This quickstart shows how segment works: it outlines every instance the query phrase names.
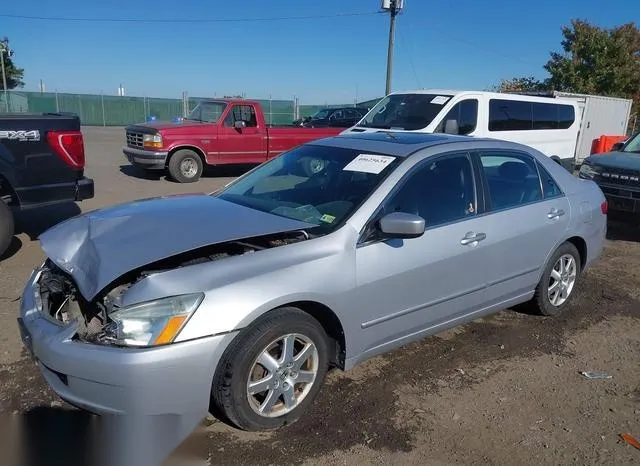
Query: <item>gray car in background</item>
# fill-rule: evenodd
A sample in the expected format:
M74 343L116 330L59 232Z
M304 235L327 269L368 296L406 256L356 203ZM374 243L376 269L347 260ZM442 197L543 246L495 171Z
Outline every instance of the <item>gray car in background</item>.
M65 401L96 413L182 414L197 423L209 411L243 430L275 429L298 420L312 404L330 367L348 370L364 360L435 333L524 302L544 315L557 315L567 308L582 273L601 255L606 231L606 200L595 182L576 178L552 160L533 149L514 143L458 136L380 132L339 136L307 143L266 162L215 193L142 200L91 212L56 225L40 237L47 260L29 276L21 303L19 323L24 341L49 384Z

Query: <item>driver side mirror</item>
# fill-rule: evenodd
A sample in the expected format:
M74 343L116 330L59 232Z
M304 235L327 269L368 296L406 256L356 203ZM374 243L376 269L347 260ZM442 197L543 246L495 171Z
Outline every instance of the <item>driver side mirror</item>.
M381 218L379 222L379 230L385 238L391 238L408 239L420 237L424 234L425 228L425 220L421 217L417 215L403 212L392 212Z
M242 129L247 127L246 122L242 120L239 120L234 122L234 128L238 129Z
M624 146L624 142L617 142L612 146L611 151L621 151L621 150Z
M445 124L444 133L449 134L458 135L459 133L459 128L458 121L454 119L448 119Z

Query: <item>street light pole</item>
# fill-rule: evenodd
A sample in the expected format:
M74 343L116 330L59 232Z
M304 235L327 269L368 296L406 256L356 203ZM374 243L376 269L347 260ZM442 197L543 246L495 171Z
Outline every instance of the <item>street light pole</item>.
M4 41L0 41L0 65L2 73L3 86L5 102L6 111L9 112L9 108L8 93L7 87L5 67L4 60L4 53L9 50L5 39Z
M404 6L404 0L382 0L382 9L389 12L390 16L390 23L388 44L387 59L386 86L386 90L385 95L390 94L391 90L394 45L395 31L395 25L396 17L403 8Z

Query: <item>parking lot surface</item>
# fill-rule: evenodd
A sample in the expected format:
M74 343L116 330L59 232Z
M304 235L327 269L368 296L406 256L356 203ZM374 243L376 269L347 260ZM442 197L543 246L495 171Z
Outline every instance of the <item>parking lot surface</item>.
M640 452L619 439L622 432L640 437L640 227L611 222L604 256L583 278L568 312L559 318L544 318L512 310L451 330L366 362L349 373L331 373L310 413L299 422L280 431L263 434L242 433L210 418L167 460L167 464L305 464L416 464L425 465L466 464L526 465L553 464L640 464ZM96 198L81 203L22 213L17 220L19 233L0 264L0 424L17 415L41 425L42 438L31 439L25 448L42 449L45 441L51 456L60 455L61 464L74 464L69 452L81 436L72 431L83 428L85 415L62 402L49 390L22 348L15 319L22 287L31 269L44 259L36 238L44 229L79 212L136 199L185 192L211 192L241 173L245 166L210 173L194 184L179 184L140 173L124 160L121 149L124 136L122 128L84 128L87 159L86 174L96 181ZM581 371L606 371L611 379L587 379Z

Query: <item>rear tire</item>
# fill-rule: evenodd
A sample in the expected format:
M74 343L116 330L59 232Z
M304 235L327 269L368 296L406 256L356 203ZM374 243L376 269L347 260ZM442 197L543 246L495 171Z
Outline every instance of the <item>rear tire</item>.
M573 296L580 277L581 267L581 260L580 255L576 247L572 243L566 242L561 244L551 257L545 268L544 272L536 288L534 296L530 302L537 312L545 316L555 316L561 314L566 308L570 302Z
M15 228L13 215L9 207L4 201L0 200L0 256L1 258L8 248L12 240L14 233L14 228Z
M203 163L201 158L195 151L188 149L180 149L173 154L169 160L168 169L170 177L175 181L182 183L188 183L198 181L203 171Z
M212 413L241 429L251 431L273 430L295 422L308 410L320 389L328 369L328 337L319 322L308 314L295 307L285 307L270 312L262 317L234 339L219 362L212 384L211 397ZM290 353L285 351L285 341L292 345ZM266 352L272 357L263 359ZM269 404L271 398L275 403Z

